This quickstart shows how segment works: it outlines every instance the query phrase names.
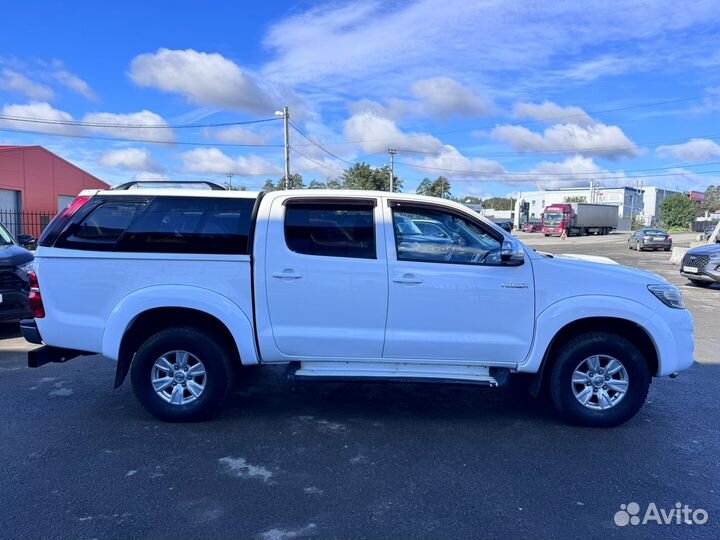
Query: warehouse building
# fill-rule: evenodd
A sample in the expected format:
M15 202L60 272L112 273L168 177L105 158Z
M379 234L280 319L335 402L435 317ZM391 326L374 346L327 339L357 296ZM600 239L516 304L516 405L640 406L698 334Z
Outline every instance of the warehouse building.
M517 228L523 216L521 210L523 203L527 203L529 221L540 221L543 211L546 206L568 202L581 202L613 205L618 207L618 231L630 231L633 217L643 216L643 191L632 187L603 188L596 186L592 188L586 187L528 192L523 192L519 194L515 207L515 224Z
M660 211L662 203L666 198L683 193L681 192L655 187L645 187L643 190L643 210L641 216L642 223L646 226L660 226Z
M0 221L14 234L30 234L37 237L53 216L64 207L83 189L107 189L108 184L44 148L40 146L0 146Z

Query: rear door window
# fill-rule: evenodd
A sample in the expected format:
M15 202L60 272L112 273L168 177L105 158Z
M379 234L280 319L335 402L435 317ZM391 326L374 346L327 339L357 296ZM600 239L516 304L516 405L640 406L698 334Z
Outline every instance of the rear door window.
M288 201L285 219L285 237L288 248L294 252L307 255L372 259L376 258L375 234L373 214L375 203L352 202L347 203L328 200L317 203Z
M156 197L131 225L117 246L117 251L140 252L213 254L248 254L249 240L253 209L257 199L249 198L181 197Z

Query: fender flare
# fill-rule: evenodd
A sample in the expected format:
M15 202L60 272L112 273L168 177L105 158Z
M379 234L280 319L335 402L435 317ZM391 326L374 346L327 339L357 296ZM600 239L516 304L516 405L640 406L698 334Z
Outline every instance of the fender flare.
M599 317L611 318L625 320L633 323L644 329L657 349L655 338L645 323L653 316L653 310L642 303L626 298L602 295L581 295L564 299L550 305L536 317L536 332L532 347L524 361L517 366L517 372L541 374L544 367L546 354L559 332L569 324L584 319Z
M108 318L102 340L102 354L111 359L118 361L122 340L127 330L135 319L143 313L155 308L186 308L201 311L216 318L228 329L235 343L243 365L251 365L260 363L255 344L253 327L250 319L239 306L226 297L211 290L199 287L183 285L159 285L139 289L124 297L113 309Z

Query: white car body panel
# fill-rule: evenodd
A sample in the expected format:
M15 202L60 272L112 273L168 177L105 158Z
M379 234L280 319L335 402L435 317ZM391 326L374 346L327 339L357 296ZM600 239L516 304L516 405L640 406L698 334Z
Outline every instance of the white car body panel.
M555 335L568 324L587 317L613 317L633 322L648 333L659 355L658 376L684 370L693 363L692 318L686 310L668 308L647 290L647 284L667 284L660 276L616 265L543 256L524 246L525 262L520 266L483 266L397 261L389 199L430 203L479 219L514 243L518 240L459 203L420 196L356 191L316 190L265 194L257 212L252 256L100 252L38 247L35 262L47 317L35 320L46 345L99 353L116 360L124 332L135 318L147 310L164 307L181 307L199 310L217 318L232 332L243 364L303 362L306 372L343 372L359 378L370 372L443 379L451 372L466 380L489 378L487 367L502 367L524 372L537 372ZM289 250L284 240L283 201L291 197L356 197L377 199L375 210L377 259L306 256ZM174 190L101 191L102 196L141 195L203 197L258 197L250 192ZM393 278L411 273L421 276L422 284L394 283ZM289 269L303 275L299 280L272 277Z
M201 310L220 319L236 338L239 350L244 350L243 363L257 363L251 322L252 308L250 285L250 257L246 255L200 255L98 252L39 247L36 253L36 268L43 292L46 317L36 320L38 328L46 343L59 347L101 353L116 361L123 333L132 320L146 310L158 307L184 307Z

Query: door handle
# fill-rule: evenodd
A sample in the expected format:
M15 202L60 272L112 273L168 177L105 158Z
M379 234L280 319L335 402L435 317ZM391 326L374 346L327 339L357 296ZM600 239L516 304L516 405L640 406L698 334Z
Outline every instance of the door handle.
M399 277L393 278L393 282L397 283L406 284L419 284L423 283L423 280L410 273L406 273Z
M285 269L281 272L276 272L271 274L272 278L287 279L299 279L303 277L302 274L296 273L291 269Z

